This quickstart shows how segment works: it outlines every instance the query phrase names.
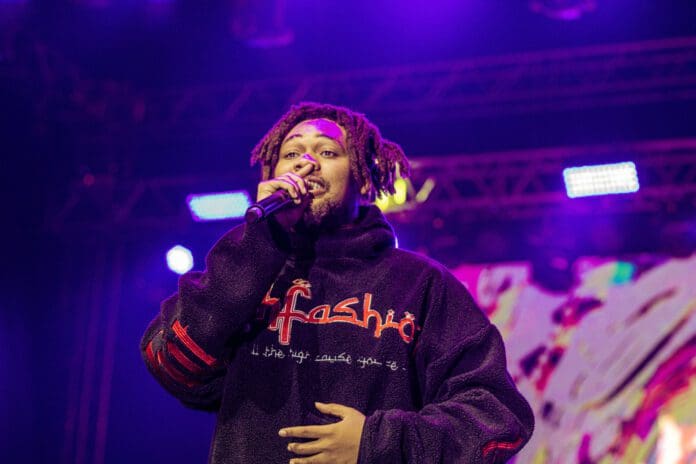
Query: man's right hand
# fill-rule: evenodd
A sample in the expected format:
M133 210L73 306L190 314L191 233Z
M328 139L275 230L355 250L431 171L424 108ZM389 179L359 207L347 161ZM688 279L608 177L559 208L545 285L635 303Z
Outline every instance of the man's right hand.
M294 226L301 218L304 211L311 199L304 177L310 174L314 169L314 164L308 162L294 172L288 172L269 180L260 182L257 189L257 202L263 200L279 190L285 190L293 200L295 205L291 207L287 207L275 213L275 219L287 230L291 230Z

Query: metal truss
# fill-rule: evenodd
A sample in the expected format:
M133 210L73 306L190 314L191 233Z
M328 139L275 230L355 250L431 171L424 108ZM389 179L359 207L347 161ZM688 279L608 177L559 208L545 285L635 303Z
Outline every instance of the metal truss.
M268 124L269 117L290 104L301 100L326 101L349 105L384 121L426 121L434 117L477 118L491 116L683 100L696 98L696 37L525 53L428 64L305 76L189 89L168 94L152 94L147 101L149 123L161 130L219 130L233 125Z
M191 175L129 180L118 179L111 175L87 175L82 179L73 183L66 198L59 204L54 205L46 221L46 227L54 233L89 234L96 232L126 238L130 234L137 234L149 231L184 231L194 225L185 202L187 194L219 191L236 190L242 185L247 185L249 176L258 174L249 172L247 178L240 177L241 173L222 175Z
M505 220L543 217L555 214L586 215L606 213L641 213L654 214L696 212L696 139L648 141L606 145L543 149L415 159L408 202L393 214L398 220L406 222L430 222L435 218L447 218L456 217L459 222L476 222L486 219L501 219ZM636 162L641 188L636 194L616 195L571 199L566 196L562 174L563 168L586 164L600 164L614 161L632 161ZM427 197L423 195L417 200L418 193L425 185L429 189L433 182L435 186Z
M405 204L389 213L394 222L429 225L438 220L474 223L491 220L513 220L545 217L553 214L586 215L605 213L641 213L656 214L685 212L692 215L696 209L696 139L648 141L609 145L545 149L469 155L465 154L416 159L412 161L413 173ZM184 199L188 193L233 189L243 185L253 186L256 173L249 172L230 177L217 174L121 181L109 176L86 178L74 185L68 198L54 209L48 223L54 232L91 233L98 231L124 237L129 233L137 234L149 230L185 230L193 226ZM566 198L562 176L562 168L580 164L608 162L606 160L621 161L631 160L636 163L641 184L640 192L633 194L571 199Z
M198 136L230 133L231 128L267 127L282 109L301 100L325 101L347 105L367 113L381 123L407 121L426 121L436 118L477 118L501 115L522 114L696 99L696 36L649 41L531 52L418 65L319 74L166 90L135 90L119 82L97 82L86 79L59 55L38 43L19 51L12 48L18 40L4 40L5 60L0 69L0 77L21 78L20 85L36 92L36 83L28 85L25 78L33 76L40 81L40 103L53 106L54 110L39 113L65 119L80 134L107 136L137 129L151 135L192 134ZM21 54L34 54L30 59L20 59Z

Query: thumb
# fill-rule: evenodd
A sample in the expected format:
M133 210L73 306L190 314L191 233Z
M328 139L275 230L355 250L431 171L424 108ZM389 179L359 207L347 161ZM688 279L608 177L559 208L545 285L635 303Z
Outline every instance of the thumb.
M347 407L339 404L333 403L325 403L315 402L316 408L322 413L340 417L340 418L344 418L346 414Z

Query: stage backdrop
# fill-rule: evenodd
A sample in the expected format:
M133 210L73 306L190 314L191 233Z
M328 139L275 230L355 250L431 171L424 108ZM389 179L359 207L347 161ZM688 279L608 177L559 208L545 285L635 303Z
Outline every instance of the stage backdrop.
M696 254L688 258L663 258L644 256L623 260L585 258L575 262L575 285L567 293L551 293L532 282L530 266L525 263L487 266L462 266L452 270L467 287L505 337L510 372L535 411L536 430L531 442L516 459L516 463L645 463L668 464L696 462Z

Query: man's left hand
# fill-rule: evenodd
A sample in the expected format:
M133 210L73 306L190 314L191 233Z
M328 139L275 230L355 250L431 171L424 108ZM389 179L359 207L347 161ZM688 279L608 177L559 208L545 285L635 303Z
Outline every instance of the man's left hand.
M327 404L315 402L317 409L322 413L340 417L342 421L326 425L300 426L281 429L278 435L285 437L313 438L316 440L303 443L292 443L288 444L288 450L294 453L308 457L290 459L290 464L315 464L324 463L353 464L357 462L361 436L365 420L365 416L358 410L342 405L333 403Z

